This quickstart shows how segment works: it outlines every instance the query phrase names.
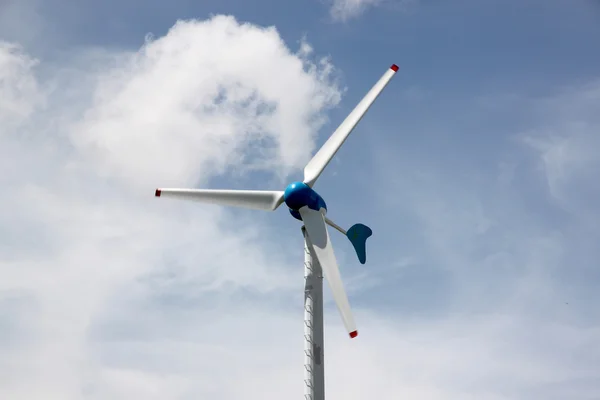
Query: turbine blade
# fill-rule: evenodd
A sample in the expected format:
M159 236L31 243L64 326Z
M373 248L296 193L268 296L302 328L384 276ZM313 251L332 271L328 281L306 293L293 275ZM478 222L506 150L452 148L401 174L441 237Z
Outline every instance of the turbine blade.
M272 211L278 208L283 202L284 191L265 191L243 190L221 190L164 188L165 189L156 189L155 197L169 197L228 206Z
M313 157L305 167L304 172L304 183L312 187L318 178L352 131L368 110L372 104L387 85L399 68L394 64L389 68L347 117Z
M299 209L303 221L314 252L321 266L324 276L328 283L341 316L344 324L351 338L356 337L358 333L347 296L342 282L337 262L326 227L324 216L318 211L314 211L306 206Z

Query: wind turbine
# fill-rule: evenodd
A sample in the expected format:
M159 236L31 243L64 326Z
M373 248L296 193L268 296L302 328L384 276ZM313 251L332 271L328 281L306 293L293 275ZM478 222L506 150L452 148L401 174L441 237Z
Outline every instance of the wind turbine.
M323 321L322 281L323 277L327 280L346 329L351 339L355 338L358 333L341 277L326 225L330 225L349 238L361 263L366 263L366 239L372 235L372 230L364 224L355 224L346 231L326 217L327 209L325 201L313 188L318 178L358 123L398 70L398 66L393 64L381 77L313 157L304 168L304 180L300 182L293 182L283 191L230 190L160 188L155 191L155 197L171 197L229 206L270 211L274 211L285 202L293 217L303 222L302 232L304 237L305 267L304 335L305 339L305 400L324 400Z

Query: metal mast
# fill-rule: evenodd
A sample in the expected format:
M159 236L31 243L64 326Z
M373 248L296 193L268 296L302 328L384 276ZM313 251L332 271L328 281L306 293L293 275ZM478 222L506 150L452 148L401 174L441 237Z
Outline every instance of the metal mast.
M304 394L305 400L324 400L324 357L323 346L324 342L323 325L323 276L321 267L316 257L314 257L310 240L303 225L302 230L304 238L304 250L305 254L304 267L305 283L304 306L304 350L305 354L304 359L304 384L305 382Z

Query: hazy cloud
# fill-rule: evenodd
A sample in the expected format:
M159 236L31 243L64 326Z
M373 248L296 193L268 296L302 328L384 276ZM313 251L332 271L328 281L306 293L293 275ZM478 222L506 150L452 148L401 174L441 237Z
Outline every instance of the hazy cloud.
M389 8L400 9L405 9L416 4L419 0L332 0L330 11L330 14L334 21L343 22L356 18L363 14L371 8L384 5Z
M374 147L373 158L379 166L374 187L378 187L379 213L396 216L403 224L396 243L402 255L420 262L402 268L401 280L395 280L394 295L385 296L387 301L395 299L410 322L398 330L398 345L409 337L408 330L417 329L419 333L414 341L421 344L420 357L397 354L413 363L431 354L427 367L412 369L424 372L423 387L413 395L418 399L469 398L504 399L549 398L593 399L600 395L598 359L599 314L595 305L600 301L597 291L600 276L597 271L599 231L598 227L598 156L595 152L600 124L595 87L594 83L543 98L517 97L505 111L507 115L522 107L529 107L531 114L527 127L504 136L503 145L486 153L497 169L482 169L471 159L474 149L463 142L465 162L459 169L423 154L414 154L397 140ZM409 382L396 390L413 394ZM474 105L465 104L463 108L486 112ZM435 132L417 132L410 134L435 136ZM419 380L409 373L414 385Z

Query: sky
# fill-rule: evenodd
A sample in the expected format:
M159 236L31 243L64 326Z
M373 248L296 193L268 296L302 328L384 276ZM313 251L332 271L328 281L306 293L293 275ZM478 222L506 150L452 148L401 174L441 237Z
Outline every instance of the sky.
M301 177L305 163L393 62L399 71L314 186L328 204L328 216L344 228L360 221L373 229L364 266L359 263L348 240L334 231L330 232L360 335L350 341L325 284L325 369L327 398L359 399L600 400L600 179L600 2L589 0L311 0L302 2L223 0L121 1L3 0L0 4L0 156L2 193L0 207L0 397L13 400L185 399L299 399L303 392L303 252L300 225L283 207L273 213L154 198L156 187L182 187L280 190Z

